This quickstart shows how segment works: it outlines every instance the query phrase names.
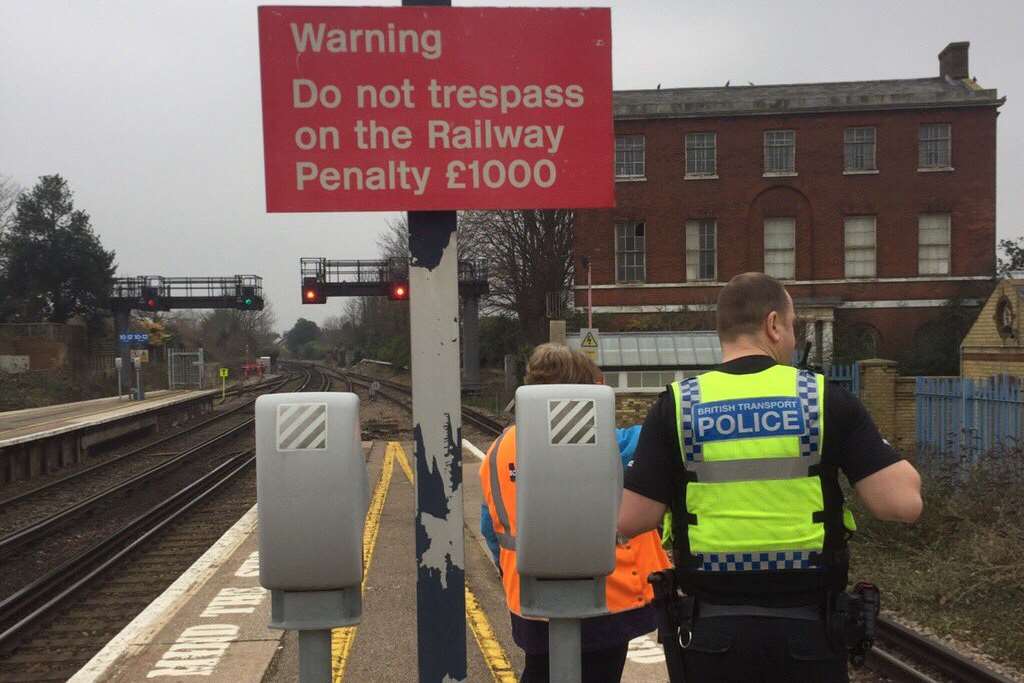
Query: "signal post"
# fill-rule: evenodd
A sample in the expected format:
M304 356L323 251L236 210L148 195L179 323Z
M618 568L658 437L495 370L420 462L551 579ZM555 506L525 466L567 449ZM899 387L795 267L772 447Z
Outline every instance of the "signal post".
M614 206L610 12L606 9L451 8L449 0L403 0L404 7L260 7L259 20L267 211L272 212L353 211L409 211L410 245L408 293L410 297L416 486L416 542L419 681L435 683L466 680L458 290L462 280L457 259L457 209L524 209L608 207ZM318 303L326 296L315 272L308 281L303 270L303 302Z

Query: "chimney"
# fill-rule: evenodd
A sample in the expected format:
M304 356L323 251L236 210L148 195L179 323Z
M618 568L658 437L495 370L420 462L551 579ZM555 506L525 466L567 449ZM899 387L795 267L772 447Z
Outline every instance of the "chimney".
M968 55L970 42L954 42L950 43L940 52L938 56L940 67L940 77L946 77L957 80L969 78Z

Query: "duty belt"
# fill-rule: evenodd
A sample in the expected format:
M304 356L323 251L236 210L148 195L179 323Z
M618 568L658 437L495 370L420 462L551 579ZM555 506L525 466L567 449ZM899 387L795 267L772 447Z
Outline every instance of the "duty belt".
M822 619L821 607L815 605L809 605L790 607L769 607L754 605L725 605L715 604L698 601L697 606L697 618L729 617L742 616L795 619L817 621Z

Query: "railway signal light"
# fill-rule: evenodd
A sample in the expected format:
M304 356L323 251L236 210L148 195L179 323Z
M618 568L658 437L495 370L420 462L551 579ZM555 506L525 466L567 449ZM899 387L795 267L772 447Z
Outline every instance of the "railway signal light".
M401 282L392 282L389 287L388 296L389 299L395 301L403 301L408 299L409 295L409 287L407 282L399 281Z
M145 310L152 311L158 311L163 309L162 301L159 295L159 288L150 286L143 286L141 292L140 303L140 307Z
M302 304L322 304L326 303L326 297L315 277L303 278L302 291Z
M256 288L251 286L239 286L238 301L239 307L247 310L255 308L257 302L256 293Z

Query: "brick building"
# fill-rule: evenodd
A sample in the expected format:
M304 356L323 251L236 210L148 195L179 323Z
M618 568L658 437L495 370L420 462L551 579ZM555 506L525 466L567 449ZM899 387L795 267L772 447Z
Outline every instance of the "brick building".
M1024 378L1024 344L1021 314L1024 309L1024 272L1014 271L1007 278L1000 281L988 299L961 345L962 376L973 379L981 379L1003 374Z
M720 286L738 273L761 269L785 281L797 304L801 333L816 342L819 360L827 362L835 349L834 333L842 333L841 345L861 356L897 357L918 338L929 335L945 303L952 298L977 308L992 290L995 267L996 118L1003 99L968 76L968 43L952 43L939 54L939 76L930 78L812 84L617 91L614 96L617 208L578 211L575 253L591 259L594 311L604 329L712 328L714 305ZM587 306L586 286L575 291L576 308Z

